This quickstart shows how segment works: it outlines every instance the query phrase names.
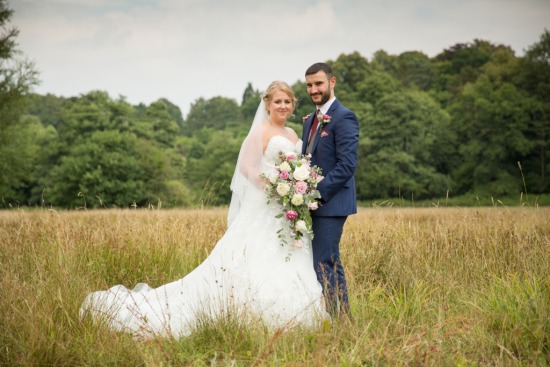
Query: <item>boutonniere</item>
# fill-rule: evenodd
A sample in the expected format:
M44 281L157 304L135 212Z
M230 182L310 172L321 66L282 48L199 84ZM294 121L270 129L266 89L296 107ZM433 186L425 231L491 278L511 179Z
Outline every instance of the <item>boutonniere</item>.
M309 114L303 117L302 120L303 118L303 123L305 123L305 121L312 115L310 112Z
M321 125L323 127L330 122L332 117L331 116L326 114L321 114L323 113L319 112L318 117L319 122Z

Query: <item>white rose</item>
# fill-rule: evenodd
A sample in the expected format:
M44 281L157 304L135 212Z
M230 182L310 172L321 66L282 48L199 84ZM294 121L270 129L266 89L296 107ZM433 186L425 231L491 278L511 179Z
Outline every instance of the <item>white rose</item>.
M291 171L291 167L288 162L284 161L286 162L282 162L279 166L279 170L285 172L289 172Z
M303 204L304 200L302 195L300 194L295 194L291 200L291 203L296 206Z
M301 165L303 166L297 167L294 171L294 178L301 181L305 181L309 176L309 170L307 166Z
M296 223L296 230L300 232L305 233L307 232L306 222L302 220L298 220Z
M285 196L290 190L290 186L286 183L279 183L276 190L279 195L281 196Z
M311 210L317 210L318 208L318 203L316 202L312 202L308 204L308 209Z
M277 173L275 172L276 173L271 173L268 178L271 183L274 184L275 184L278 178L279 177Z

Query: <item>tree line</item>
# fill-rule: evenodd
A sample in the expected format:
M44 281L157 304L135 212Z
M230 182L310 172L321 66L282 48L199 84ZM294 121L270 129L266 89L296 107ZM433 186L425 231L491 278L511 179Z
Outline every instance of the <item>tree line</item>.
M356 173L358 200L411 197L428 199L468 194L502 196L523 193L549 193L550 85L550 34L546 29L537 41L527 49L524 56L517 56L509 46L494 44L485 40L455 44L431 58L418 50L391 55L380 49L370 60L357 52L340 55L336 60L327 60L333 67L337 81L336 96L356 113L360 124L359 162ZM103 91L94 91L73 97L32 94L32 87L38 83L36 68L17 53L16 30L6 26L11 14L4 1L0 0L0 193L3 208L17 205L69 207L179 207L228 204L231 196L229 186L240 146L249 128L262 92L249 83L240 101L220 96L209 99L200 98L193 102L185 119L178 107L166 99L160 99L149 105L131 105L123 97L113 98ZM300 105L288 124L301 134L303 117L313 110L303 81L292 84Z

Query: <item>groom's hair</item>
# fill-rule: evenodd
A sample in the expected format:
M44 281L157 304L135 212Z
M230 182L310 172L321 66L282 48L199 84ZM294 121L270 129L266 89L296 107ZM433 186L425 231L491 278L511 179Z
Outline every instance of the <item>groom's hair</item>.
M312 65L306 70L305 74L306 76L318 73L319 71L323 71L327 76L328 79L331 79L333 76L333 71L330 65L320 62Z

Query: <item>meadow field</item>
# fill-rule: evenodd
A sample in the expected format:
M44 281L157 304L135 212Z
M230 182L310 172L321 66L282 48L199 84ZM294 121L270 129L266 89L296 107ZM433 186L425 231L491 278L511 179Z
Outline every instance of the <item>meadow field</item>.
M7 366L406 366L549 366L550 359L550 207L494 207L368 208L349 218L342 241L342 255L347 274L353 320L321 324L315 329L270 330L263 325L245 323L232 317L200 324L192 335L178 339L135 340L128 334L113 332L78 315L80 304L89 292L120 284L132 288L136 283L145 282L154 287L182 277L202 262L225 231L227 209L167 210L146 209L58 211L50 209L0 211L0 365Z

